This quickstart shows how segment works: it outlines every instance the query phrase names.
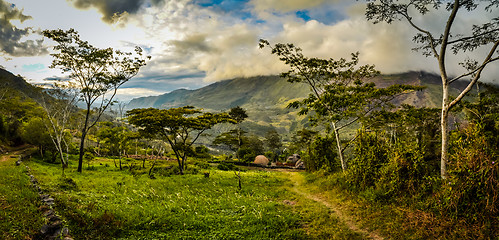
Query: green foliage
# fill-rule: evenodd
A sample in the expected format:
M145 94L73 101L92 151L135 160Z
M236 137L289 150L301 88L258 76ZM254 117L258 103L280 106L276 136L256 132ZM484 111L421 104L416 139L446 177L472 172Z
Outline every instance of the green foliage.
M230 117L234 120L236 124L239 124L245 120L248 116L245 110L239 106L237 106L235 107L230 109L229 114Z
M40 118L43 116L43 111L37 103L30 99L25 96L20 96L14 91L10 92L10 90L5 97L0 103L0 120L1 118L0 138L15 145L23 143L22 133L23 134L22 128L24 123L28 122L31 118L35 117ZM41 132L44 128L37 131L40 132L38 133L43 134ZM37 141L34 138L33 141Z
M145 109L134 109L127 112L128 119L130 123L140 128L140 132L145 136L154 137L158 137L168 142L175 154L180 170L182 175L185 168L185 162L188 154L193 153L192 146L202 133L219 123L228 122L235 122L227 113L214 114L209 112L201 114L201 110L190 106L186 106L178 108L162 109L149 108Z
M57 151L52 140L50 135L46 127L46 123L43 118L37 117L32 117L22 124L20 131L21 136L24 142L31 144L38 147L41 153L48 151L56 152ZM56 159L51 159L52 161Z
M346 179L351 185L362 189L373 187L380 176L380 170L389 160L388 150L385 141L379 133L366 131L365 129L359 129L358 136L354 150L356 157L349 162L349 166L346 172Z
M240 161L247 162L253 162L256 156L264 153L264 146L263 142L256 136L252 135L247 137L243 138L243 144L241 148L237 151L237 155L240 159Z
M245 131L238 129L234 129L227 132L221 134L215 137L214 141L213 139L213 144L218 145L222 145L222 144L227 146L233 151L237 151L241 147L244 142L244 140L246 131Z
M375 182L375 188L383 194L382 198L386 200L399 196L411 196L416 198L429 192L434 189L424 189L429 186L424 186L428 176L432 176L437 168L425 161L425 155L416 142L412 141L404 142L399 142L390 148L389 158L388 162L379 169L379 175Z
M100 49L81 39L77 31L73 29L66 31L60 29L56 30L46 30L42 32L44 36L51 39L57 43L53 48L56 52L51 55L54 59L50 68L59 68L65 73L69 73L70 82L66 83L75 86L78 90L77 96L85 103L85 116L81 129L80 150L78 166L78 171L81 172L83 160L85 139L89 130L97 123L104 112L110 105L119 87L135 76L138 72L140 68L146 65L146 61L142 56L142 50L138 45L135 49L135 55L110 48ZM111 96L106 98L107 92L111 92Z
M268 150L275 152L279 152L282 145L281 137L275 129L268 131L265 136L265 140L264 141L266 146Z
M203 145L199 145L194 148L195 155L196 157L201 158L211 158L211 155L209 153L209 148Z
M317 135L310 140L310 148L309 154L302 157L308 170L312 171L316 171L321 169L325 170L329 172L333 172L339 170L341 166L337 158L337 152L335 149L335 141L332 137L328 136L323 136ZM309 140L305 139L301 139L304 141L309 141ZM305 136L308 137L313 137L311 136Z
M217 169L224 171L236 170L236 171L240 169L232 163L222 162L218 164Z
M446 214L456 217L463 217L471 221L482 223L491 223L497 226L499 213L499 188L499 165L498 161L499 145L491 145L490 138L487 134L490 130L485 130L484 126L479 123L472 123L462 132L454 132L451 136L453 139L451 149L451 153L449 174L449 178L443 182L443 190L442 197L444 201L442 206ZM497 234L499 229L489 226L489 231L493 231ZM494 133L499 134L499 128L495 128Z

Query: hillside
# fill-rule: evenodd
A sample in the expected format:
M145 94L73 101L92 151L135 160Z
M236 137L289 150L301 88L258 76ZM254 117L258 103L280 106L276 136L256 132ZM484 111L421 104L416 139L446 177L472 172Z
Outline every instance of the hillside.
M18 95L34 99L38 99L40 96L40 92L38 88L30 84L24 80L24 78L17 76L6 70L0 68L0 90L2 90L0 96L6 91L13 95Z
M202 88L194 90L179 89L169 93L158 96L144 97L131 100L127 107L128 109L153 107L158 108L167 108L191 105L209 111L224 111L236 106L240 106L248 111L249 118L242 126L245 130L261 136L270 129L274 128L285 137L304 126L307 122L303 117L297 116L297 110L285 108L290 101L306 97L309 93L308 85L297 83L289 83L284 79L277 76L260 76L248 78L239 78L218 82ZM396 103L402 103L414 105L420 107L439 107L441 97L440 76L423 72L408 72L403 74L382 75L370 80L380 87L385 87L395 84L406 84L427 86L426 90L403 95L396 99ZM453 86L453 93L457 93L457 89L462 89L465 83L456 82Z

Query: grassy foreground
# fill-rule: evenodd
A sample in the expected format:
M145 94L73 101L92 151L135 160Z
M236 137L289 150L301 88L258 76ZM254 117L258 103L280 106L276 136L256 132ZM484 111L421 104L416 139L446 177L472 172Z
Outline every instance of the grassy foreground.
M17 159L17 155L13 155L13 157L5 156L4 161L0 161L0 239L30 239L37 234L44 222L42 215L37 209L41 204L38 194L31 186L28 176L25 174L26 168L22 166L15 166L14 164Z
M141 170L132 171L126 170L120 171L114 167L112 160L100 159L80 174L70 167L63 178L59 165L49 164L36 160L27 163L43 188L47 190L56 200L56 209L65 220L72 236L76 239L364 239L363 235L352 231L332 214L327 207L302 197L290 190L292 184L284 173L249 170L241 172L242 182L242 190L238 190L238 180L233 171L223 171L205 165L197 174L178 175L156 174L156 179L151 179ZM164 166L174 163L161 163L158 172L165 170ZM204 172L210 172L209 178L204 176Z

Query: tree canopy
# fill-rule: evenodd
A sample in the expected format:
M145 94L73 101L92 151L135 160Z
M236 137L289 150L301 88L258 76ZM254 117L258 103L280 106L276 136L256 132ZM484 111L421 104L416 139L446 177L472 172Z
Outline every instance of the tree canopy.
M179 165L181 175L185 167L185 163L187 155L195 141L200 137L202 133L219 123L228 122L234 122L227 113L220 113L216 114L210 113L202 113L202 111L191 106L166 109L146 108L148 109L134 109L127 112L127 116L130 123L138 127L140 132L145 135L152 137L159 137L167 142L171 147L175 154Z
M74 84L75 88L79 90L79 99L83 101L85 105L86 114L81 133L78 173L82 171L82 166L85 140L88 130L94 126L107 108L111 105L119 87L137 74L140 68L146 64L146 59L142 56L144 51L139 47L135 47L135 55L129 52L124 52L110 48L100 49L81 39L78 33L73 29L65 31L60 29L56 30L47 30L43 31L44 36L51 39L57 43L52 49L56 51L50 55L54 58L52 63L51 68L60 68L63 73L69 73L70 83ZM110 97L106 98L106 93L110 93ZM96 114L92 114L92 108Z

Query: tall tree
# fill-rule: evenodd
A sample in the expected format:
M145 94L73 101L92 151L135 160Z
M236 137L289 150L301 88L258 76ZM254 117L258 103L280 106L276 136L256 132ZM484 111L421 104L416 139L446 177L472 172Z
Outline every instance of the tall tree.
M479 80L484 69L499 59L499 17L492 17L479 24L473 22L467 27L460 24L456 27L456 19L458 15L476 11L481 7L486 11L492 12L499 7L499 0L455 0L449 1L431 0L411 0L407 1L389 0L367 0L366 18L374 23L384 22L391 23L395 21L405 21L418 32L412 40L419 46L413 49L420 51L426 56L431 56L435 58L439 67L442 84L441 135L441 164L440 168L441 178L445 179L447 175L448 150L449 146L449 112L472 88ZM455 55L472 51L485 53L478 60L466 58L460 65L464 67L463 72L453 77L449 76L447 56L449 52ZM433 27L423 25L415 15L424 15L437 10L444 5L448 13L447 21L441 23L444 31L433 31ZM467 87L459 93L457 97L452 100L449 96L449 84L462 79L470 79Z
M78 100L78 96L77 91L71 83L55 83L54 88L45 92L53 98L48 100L43 94L40 103L45 111L46 115L45 127L50 135L51 140L59 154L63 172L68 163L68 155L70 143L68 139L68 134L66 131L69 125L72 114L76 112L76 104Z
M140 47L135 47L135 56L129 52L124 52L110 48L100 49L91 45L86 41L81 40L79 34L73 29L66 31L60 30L47 30L43 31L44 36L51 39L57 43L53 48L57 52L50 55L54 58L51 68L60 68L63 73L70 73L69 77L75 84L79 91L79 96L85 105L85 119L81 131L80 147L78 167L78 172L82 171L85 140L88 132L98 121L106 109L110 106L119 87L137 74L140 68L146 64L146 60L142 57L143 53Z
M291 44L278 44L271 46L267 40L260 40L260 48L268 46L279 59L289 66L290 70L281 74L281 77L287 78L289 82L302 82L308 84L311 90L309 97L301 101L292 102L288 107L301 108L300 114L305 114L313 110L315 114L315 121L323 121L328 124L334 135L339 158L343 172L346 168L343 152L349 144L344 146L341 142L340 130L358 121L383 107L391 106L390 101L400 94L408 91L421 89L421 87L402 85L395 85L385 88L376 88L374 83L364 83L365 79L375 77L380 73L371 65L357 66L359 59L359 53L352 54L352 59L349 61L342 58L338 60L313 58L306 57L302 54L301 49Z
M243 136L244 132L241 128L240 125L248 116L245 110L239 106L230 109L229 114L230 117L234 120L237 127L235 132L237 137L237 144L236 157L239 158L238 154L239 150L243 144Z
M140 109L134 109L127 112L127 116L130 123L140 128L140 131L148 135L155 135L159 136L169 144L174 152L179 166L180 174L183 174L188 153L191 149L195 141L200 137L202 133L219 123L228 122L233 122L228 113L221 113L217 114L209 113L203 113L199 110L191 106L159 110L154 108Z
M267 131L265 135L265 140L264 140L266 147L267 145L268 150L272 152L274 157L272 160L273 161L277 161L281 150L282 144L281 137L278 132L274 129L270 129L272 130Z

